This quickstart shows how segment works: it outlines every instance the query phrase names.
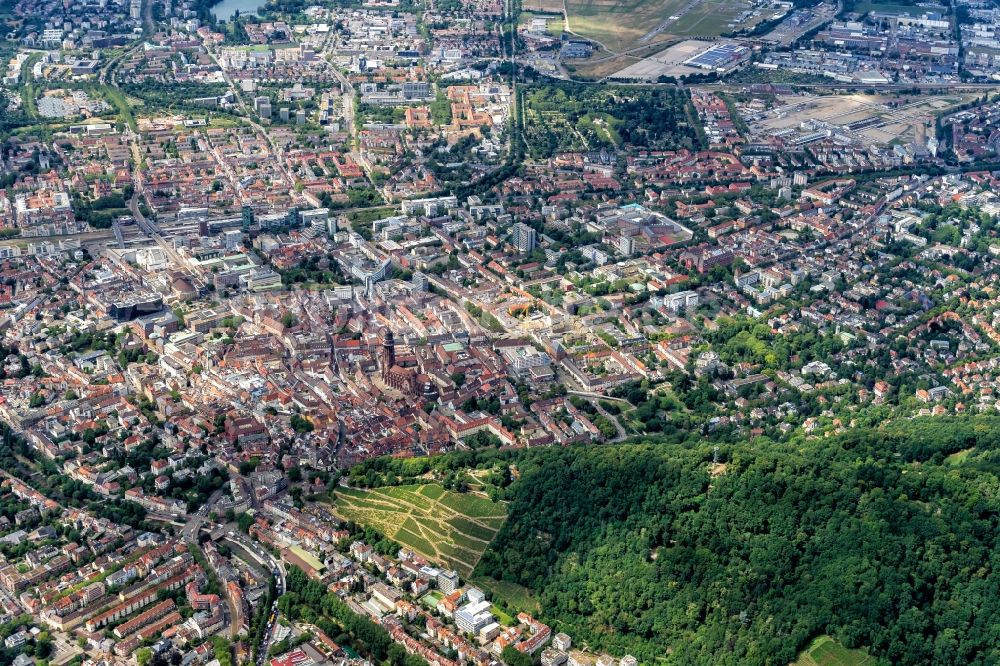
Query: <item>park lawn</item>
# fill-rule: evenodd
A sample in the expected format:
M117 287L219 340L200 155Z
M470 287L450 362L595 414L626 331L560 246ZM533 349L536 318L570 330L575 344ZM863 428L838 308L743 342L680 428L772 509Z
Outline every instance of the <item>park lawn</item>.
M359 224L369 226L372 221L385 218L390 216L397 212L397 207L391 206L385 206L379 208L369 209L348 213L347 217L350 222Z
M515 622L514 618L494 604L491 607L491 611L501 625L506 626L514 626Z
M241 118L231 117L216 115L211 118L209 122L209 127L218 128L231 128L241 126L243 123Z
M846 648L830 636L822 635L815 639L811 645L803 652L792 666L861 666L874 663L874 659L863 650L852 650Z
M32 72L35 64L42 59L42 53L31 53L23 64L20 77L22 102L24 110L33 118L39 117L37 106L37 97L41 90L36 87L36 83Z
M464 577L468 577L506 518L506 504L493 502L485 497L448 491L436 483L367 489L339 488L334 491L332 498L334 513L342 519L373 527L388 537L432 560L456 569Z
M97 94L102 95L107 101L112 106L116 109L121 120L128 125L132 131L137 131L137 125L132 108L134 105L120 90L112 86L100 86L95 89Z

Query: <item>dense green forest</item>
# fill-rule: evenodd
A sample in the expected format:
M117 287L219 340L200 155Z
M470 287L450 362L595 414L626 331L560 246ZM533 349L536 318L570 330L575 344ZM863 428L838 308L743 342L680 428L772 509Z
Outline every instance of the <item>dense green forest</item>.
M505 491L510 502L510 517L475 572L524 585L538 592L543 618L578 641L618 654L633 653L645 664L665 656L668 664L787 664L818 634L829 633L849 646L864 646L884 664L983 664L1000 662L998 511L1000 418L977 417L962 419L918 419L876 430L857 430L822 440L685 446L645 443L603 447L534 449L515 457L521 478Z

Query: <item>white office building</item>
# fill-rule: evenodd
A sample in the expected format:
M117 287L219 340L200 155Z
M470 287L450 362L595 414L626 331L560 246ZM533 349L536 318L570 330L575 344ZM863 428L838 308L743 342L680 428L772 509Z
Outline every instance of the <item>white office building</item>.
M455 622L460 631L470 634L476 634L484 627L495 621L490 610L491 606L490 602L483 600L479 601L471 601L456 612L455 617Z

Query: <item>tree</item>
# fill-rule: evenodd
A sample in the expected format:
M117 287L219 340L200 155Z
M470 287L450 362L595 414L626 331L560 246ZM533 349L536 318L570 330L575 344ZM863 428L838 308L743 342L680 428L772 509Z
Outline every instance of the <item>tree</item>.
M521 477L506 489L510 515L473 573L524 586L536 592L545 619L597 649L630 654L651 664L669 648L678 664L744 664L791 663L814 636L829 633L849 647L866 647L879 662L903 665L987 662L996 642L982 624L949 622L954 611L973 613L975 590L1000 583L1000 572L991 574L992 520L1000 500L982 493L1000 481L994 462L1000 445L1000 417L923 418L846 431L816 446L800 439L784 444L761 437L752 443L714 444L701 441L701 433L683 430L638 444L536 449L508 453ZM972 449L978 463L945 463L949 454ZM723 475L710 475L711 460L726 462ZM1000 605L974 612L1000 616ZM637 400L648 400L640 386L636 387Z
M313 431L314 427L311 421L296 413L291 415L290 424L294 431L301 434Z
M238 529L245 533L249 533L249 527L253 524L254 520L253 516L249 513L243 512L238 515L237 519Z
M518 651L512 646L506 646L501 653L501 660L508 666L534 666L534 660L531 655Z
M341 633L345 634L356 649L379 662L386 662L408 666L426 666L426 661L415 655L406 655L393 648L395 644L389 634L383 627L360 615L355 614L350 607L335 594L328 591L322 583L309 579L299 567L289 566L286 577L287 593L279 599L279 610L293 621L300 620L315 624L329 635L340 638Z

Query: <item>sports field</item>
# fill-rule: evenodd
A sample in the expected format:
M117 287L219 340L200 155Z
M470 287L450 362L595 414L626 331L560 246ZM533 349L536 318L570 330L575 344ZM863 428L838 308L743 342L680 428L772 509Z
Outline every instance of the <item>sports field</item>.
M874 659L862 650L849 650L830 637L825 635L815 639L808 649L803 652L792 666L861 666L874 663Z
M436 484L426 484L370 489L352 489L338 488L335 492L333 510L341 519L372 527L423 556L454 568L464 577L468 577L481 556L506 519L506 506L478 495L450 492Z

